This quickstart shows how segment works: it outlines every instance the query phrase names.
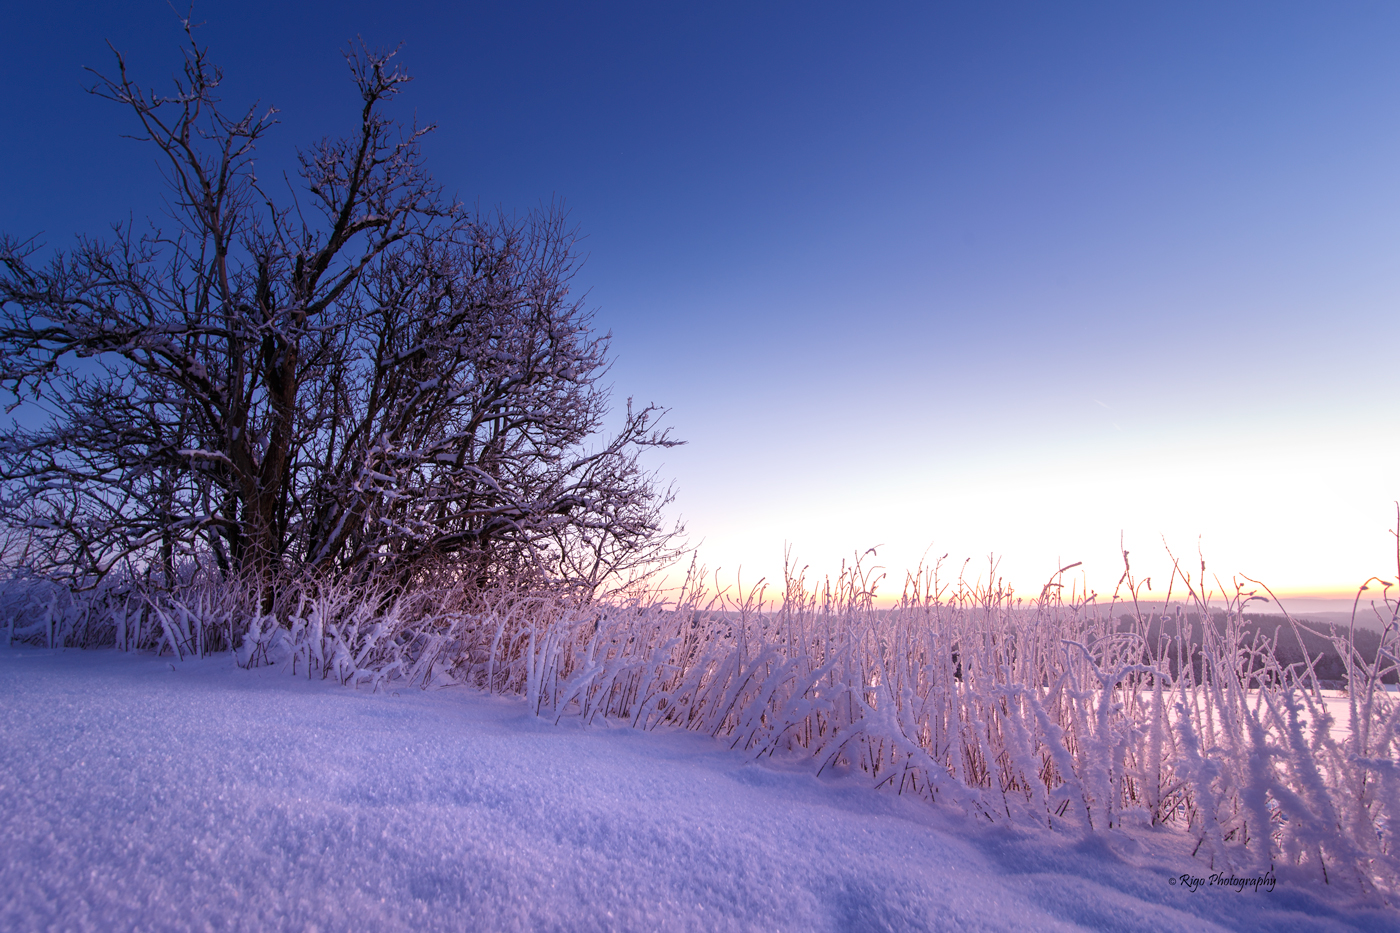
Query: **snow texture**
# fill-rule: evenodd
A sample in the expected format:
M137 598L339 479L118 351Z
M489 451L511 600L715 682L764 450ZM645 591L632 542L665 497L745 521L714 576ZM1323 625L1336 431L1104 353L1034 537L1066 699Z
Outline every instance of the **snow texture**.
M870 790L855 778L762 767L701 734L555 723L529 715L524 703L458 688L374 694L288 676L277 668L238 670L228 655L185 661L104 651L64 652L18 647L0 653L0 930L292 930L1397 930L1395 912L1351 904L1319 886L1281 874L1272 892L1172 885L1182 873L1209 879L1209 866L1189 857L1190 837L1174 831L1082 838L956 819L920 801Z

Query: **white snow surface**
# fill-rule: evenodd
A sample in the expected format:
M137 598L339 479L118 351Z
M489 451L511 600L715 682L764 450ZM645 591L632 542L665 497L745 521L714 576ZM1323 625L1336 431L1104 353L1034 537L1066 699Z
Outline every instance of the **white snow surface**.
M0 930L147 930L1400 930L1396 912L1349 899L1315 881L1281 875L1272 893L1203 886L1192 892L1169 880L1184 873L1207 878L1211 868L1189 856L1191 839L1170 830L1088 839L969 821L847 777L754 762L707 736L535 719L520 702L457 688L375 694L293 676L278 668L240 671L227 656L187 661L95 651L13 649L0 652Z

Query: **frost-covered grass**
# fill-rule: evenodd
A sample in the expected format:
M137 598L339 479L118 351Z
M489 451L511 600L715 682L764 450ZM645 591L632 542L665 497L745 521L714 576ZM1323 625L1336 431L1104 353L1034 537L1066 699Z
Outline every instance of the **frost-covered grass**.
M1253 874L1269 872L1392 905L1400 894L1400 854L1389 826L1400 825L1400 703L1382 684L1396 676L1396 603L1381 599L1390 621L1374 654L1362 656L1346 632L1322 632L1346 668L1345 723L1338 723L1315 673L1316 657L1289 666L1278 662L1272 634L1246 624L1244 593L1213 603L1183 574L1187 599L1167 615L1134 612L1132 579L1124 577L1128 601L1076 601L1051 584L1031 603L1004 590L914 575L895 609L876 609L871 581L857 565L815 591L790 575L781 598L766 604L761 591L707 598L694 580L672 600L585 601L554 594L500 590L468 598L458 591L423 588L408 594L333 586L284 587L269 613L247 589L192 582L173 595L111 589L82 596L18 586L9 596L14 638L43 645L112 644L183 657L232 646L242 666L278 665L295 674L368 689L458 683L496 694L524 696L528 711L553 722L627 723L639 729L677 728L713 736L749 758L864 780L873 786L979 822L1096 835L1163 828L1185 834L1203 868Z

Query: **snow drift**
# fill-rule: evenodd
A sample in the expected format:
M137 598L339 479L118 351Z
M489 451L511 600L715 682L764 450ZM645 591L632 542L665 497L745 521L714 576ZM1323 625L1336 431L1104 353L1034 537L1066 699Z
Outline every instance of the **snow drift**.
M351 691L323 679L290 678L272 666L240 671L227 654L199 660L18 646L0 655L0 928L8 930L653 930L1252 930L1393 930L1393 911L1350 905L1325 884L1280 870L1271 892L1215 886L1179 832L1061 834L964 817L909 796L870 791L864 773L763 765L709 737L668 727L648 732L566 716L557 726L530 714L518 697L493 697L472 689Z

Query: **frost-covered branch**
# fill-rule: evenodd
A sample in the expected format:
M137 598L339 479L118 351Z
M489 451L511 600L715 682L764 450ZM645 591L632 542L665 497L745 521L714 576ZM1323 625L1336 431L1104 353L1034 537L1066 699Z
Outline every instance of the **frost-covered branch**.
M171 228L119 225L107 241L88 239L46 258L37 243L0 237L0 384L27 423L0 449L1 517L43 539L53 568L98 575L119 563L170 569L181 555L210 558L224 573L259 576L301 569L360 578L387 572L405 581L431 567L477 583L523 573L593 583L671 551L658 511L665 498L636 460L642 450L676 443L654 427L660 410L629 411L618 434L598 442L607 414L607 338L593 335L591 314L568 291L575 264L574 234L557 208L516 219L470 213L442 194L423 166L419 143L431 127L400 127L383 112L409 80L390 54L355 48L346 56L362 105L355 131L300 153L302 197L280 205L254 177L252 155L275 124L273 110L223 111L217 93L222 78L187 23L183 71L168 95L142 89L118 53L115 76L98 75L94 93L130 109L144 141L158 149L171 195Z

